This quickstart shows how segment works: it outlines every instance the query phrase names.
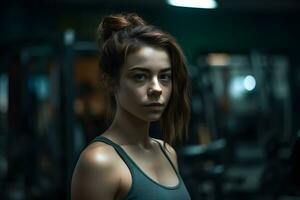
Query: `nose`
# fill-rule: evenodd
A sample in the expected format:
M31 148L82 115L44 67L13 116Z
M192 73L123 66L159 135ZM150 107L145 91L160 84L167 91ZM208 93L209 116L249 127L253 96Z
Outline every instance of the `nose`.
M152 80L147 92L149 96L155 97L159 97L162 93L162 89L159 82L157 78L153 78L153 80Z

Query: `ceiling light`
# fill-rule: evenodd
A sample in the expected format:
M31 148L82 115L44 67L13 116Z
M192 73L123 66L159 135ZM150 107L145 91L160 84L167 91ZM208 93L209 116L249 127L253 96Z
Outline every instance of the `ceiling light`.
M213 9L217 7L217 4L215 0L167 0L168 4L173 5L171 6L185 7L196 8Z

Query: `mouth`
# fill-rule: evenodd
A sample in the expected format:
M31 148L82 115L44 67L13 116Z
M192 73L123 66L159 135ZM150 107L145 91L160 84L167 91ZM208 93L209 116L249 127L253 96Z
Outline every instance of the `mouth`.
M154 103L150 103L145 105L145 107L163 107L164 104L156 102Z

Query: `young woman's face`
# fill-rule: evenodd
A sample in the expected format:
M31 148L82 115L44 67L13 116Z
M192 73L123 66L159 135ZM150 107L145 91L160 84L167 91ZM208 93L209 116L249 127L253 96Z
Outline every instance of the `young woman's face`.
M170 59L166 51L162 49L145 46L136 52L128 55L127 60L121 71L119 86L115 94L118 108L136 117L149 122L159 120L168 103L172 89L172 74Z

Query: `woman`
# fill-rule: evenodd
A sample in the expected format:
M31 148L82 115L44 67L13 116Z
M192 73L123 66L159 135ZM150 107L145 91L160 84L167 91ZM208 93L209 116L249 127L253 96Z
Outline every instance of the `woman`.
M100 66L103 76L103 80L114 99L116 110L110 127L85 148L81 154L73 174L72 183L72 200L111 200L115 199L142 200L183 200L191 199L178 172L176 153L170 145L176 139L180 139L186 134L189 115L188 90L187 72L182 51L176 42L171 36L152 26L146 25L143 19L134 14L120 14L105 17L99 27L99 36L98 43L100 51ZM163 133L163 141L149 137L149 123L160 120Z

